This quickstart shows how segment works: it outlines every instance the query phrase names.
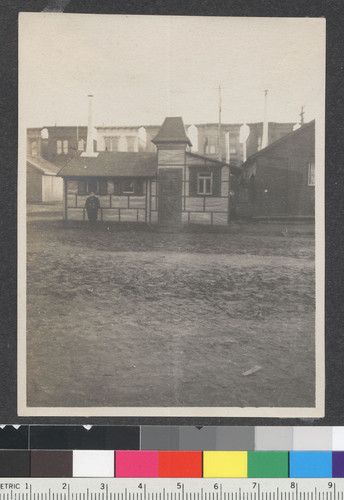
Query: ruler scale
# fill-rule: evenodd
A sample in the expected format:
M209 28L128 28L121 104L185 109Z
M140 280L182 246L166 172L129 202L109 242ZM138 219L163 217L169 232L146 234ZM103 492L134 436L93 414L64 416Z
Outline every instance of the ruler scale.
M192 500L290 500L343 500L344 492L344 479L287 478L273 479L260 479L204 478L200 479L178 478L169 479L157 478L151 479L137 478L71 478L67 479L49 478L0 478L0 500L73 500L87 499L92 500L161 500L165 499Z

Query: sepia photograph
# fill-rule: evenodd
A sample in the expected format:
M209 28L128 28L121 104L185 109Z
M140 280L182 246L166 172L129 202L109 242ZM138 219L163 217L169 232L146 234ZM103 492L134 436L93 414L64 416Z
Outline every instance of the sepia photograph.
M19 20L18 283L18 414L22 416L316 417L324 416L324 229L325 19L313 18L138 16L41 13L21 13Z

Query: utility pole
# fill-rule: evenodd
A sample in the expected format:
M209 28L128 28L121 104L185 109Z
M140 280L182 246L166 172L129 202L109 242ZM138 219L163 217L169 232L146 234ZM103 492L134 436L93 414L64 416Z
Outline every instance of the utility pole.
M221 87L220 84L218 89L219 91L219 111L218 130L218 157L219 161L222 161L222 157L221 138Z
M300 126L303 126L304 124L304 113L305 115L304 108L306 106L302 105L301 107L300 118Z
M268 146L268 111L267 106L268 108L268 101L267 103L268 97L268 90L264 90L264 118L263 125L262 144L262 149Z

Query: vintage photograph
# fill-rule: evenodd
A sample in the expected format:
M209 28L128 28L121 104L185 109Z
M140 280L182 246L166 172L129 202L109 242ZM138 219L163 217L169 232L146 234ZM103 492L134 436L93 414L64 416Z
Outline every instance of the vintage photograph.
M324 170L325 86L325 19L309 18L189 17L22 13L19 20L19 32L18 297L18 415L94 416L319 417L324 416Z

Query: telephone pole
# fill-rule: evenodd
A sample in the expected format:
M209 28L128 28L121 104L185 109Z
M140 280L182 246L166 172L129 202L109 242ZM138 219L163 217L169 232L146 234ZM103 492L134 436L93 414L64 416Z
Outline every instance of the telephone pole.
M264 119L263 124L262 143L262 149L266 147L268 144L268 95L268 90L264 90Z
M221 137L221 86L220 84L218 89L219 93L219 111L218 130L218 158L220 162L222 159Z

